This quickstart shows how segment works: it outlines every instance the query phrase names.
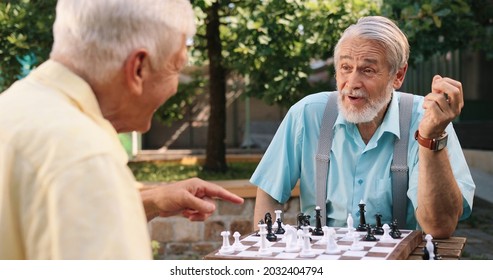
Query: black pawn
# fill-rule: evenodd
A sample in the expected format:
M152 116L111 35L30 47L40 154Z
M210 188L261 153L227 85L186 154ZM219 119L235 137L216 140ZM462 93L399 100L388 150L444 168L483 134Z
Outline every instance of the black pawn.
M401 233L399 229L398 228L397 220L394 220L391 224L390 226L391 228L390 236L395 239L397 239L401 238Z
M367 226L365 216L365 205L362 201L359 205L358 203L359 208L360 218L360 222L356 230L357 231L367 231Z
M374 234L377 235L383 235L384 232L383 227L381 220L382 215L378 213L376 214L375 215L376 221L376 225L374 230Z
M316 225L312 232L312 235L317 236L321 236L324 234L322 229L321 220L321 211L320 207L317 206L315 210L316 212L315 219L316 217Z
M377 241L376 237L374 235L372 228L368 224L366 225L367 229L367 233L364 237L363 240L366 241Z
M284 234L285 232L285 231L282 227L282 223L280 219L278 218L276 221L278 225L277 229L275 233L276 234Z

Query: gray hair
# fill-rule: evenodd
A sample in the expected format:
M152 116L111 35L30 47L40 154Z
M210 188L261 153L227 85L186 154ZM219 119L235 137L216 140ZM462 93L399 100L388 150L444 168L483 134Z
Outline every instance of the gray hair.
M401 68L405 66L409 58L410 48L407 38L394 22L387 18L380 16L369 16L367 17L360 18L356 24L350 26L345 30L334 49L334 59L335 65L337 65L340 46L344 40L355 37L367 40L372 40L378 42L385 49L387 56L387 61L390 67L390 72L394 74Z
M63 56L69 58L74 67L80 70L91 79L98 81L102 81L114 74L123 64L128 55L137 48L143 48L149 51L152 68L157 69L162 68L165 61L179 50L183 44L185 38L193 36L196 32L194 11L188 0L79 0L59 0L56 9L56 19L53 27L54 43L50 56Z

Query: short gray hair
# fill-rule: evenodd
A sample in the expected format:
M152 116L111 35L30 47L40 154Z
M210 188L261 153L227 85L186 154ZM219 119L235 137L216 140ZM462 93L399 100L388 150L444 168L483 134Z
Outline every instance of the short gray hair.
M335 65L337 65L340 46L344 40L355 37L367 40L372 40L378 42L385 50L387 54L387 61L390 67L390 72L394 74L401 68L405 66L409 58L410 48L407 38L394 22L387 18L380 16L369 16L367 17L360 18L356 24L350 26L345 30L334 49L334 59Z
M128 55L137 48L144 48L149 51L152 67L158 69L163 68L164 61L179 50L183 43L185 38L193 36L196 32L194 12L189 0L59 0L56 9L56 19L53 27L54 43L50 56L63 56L69 58L76 68L95 81L102 81L115 73L123 64Z

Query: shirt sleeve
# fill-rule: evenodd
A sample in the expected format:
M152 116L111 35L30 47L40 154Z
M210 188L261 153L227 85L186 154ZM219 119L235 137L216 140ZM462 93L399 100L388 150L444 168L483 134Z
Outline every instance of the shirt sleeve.
M300 175L300 164L302 139L301 135L303 126L299 125L298 111L291 108L281 123L271 142L250 180L250 182L263 190L280 203L285 203L289 198L291 194L291 190L295 187L297 181Z
M45 178L46 182L42 185L42 189L34 200L35 204L30 209L24 223L26 229L27 258L32 259L150 259L152 255L149 236L147 230L145 215L135 183L133 176L128 168L118 163L109 156L101 155L81 160L67 167L50 178Z

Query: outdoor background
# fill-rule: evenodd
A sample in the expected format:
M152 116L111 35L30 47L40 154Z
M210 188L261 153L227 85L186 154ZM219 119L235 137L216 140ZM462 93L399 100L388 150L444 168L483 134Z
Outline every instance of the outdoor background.
M198 34L189 40L190 63L181 76L179 92L156 112L151 130L145 134L132 133L119 135L129 154L132 168L139 180L165 182L193 176L214 180L242 180L244 187L249 187L247 181L290 105L309 94L324 90L334 90L332 55L334 46L343 30L363 15L383 15L395 20L408 37L411 47L410 67L402 91L425 95L429 92L432 75L439 74L462 81L466 106L454 124L478 188L472 217L461 223L456 234L469 237L464 257L492 259L493 146L493 96L491 92L493 85L493 0L425 0L421 1L401 0L378 1L362 0L243 0L193 0L193 4L197 17ZM0 91L4 90L48 58L52 40L51 28L55 13L55 0L21 0L0 2ZM172 231L165 229L166 221L155 221L150 224L150 231L161 231L152 236L156 238L157 258L195 258L218 246L217 234L222 229L242 228L247 229L253 213L249 207L255 201L253 196L243 209L227 209L229 213L237 211L241 221L221 221L225 216L215 217L208 223L198 223L193 226L201 239L188 238L176 239ZM233 163L230 159L240 155L247 155L238 159L249 159L247 163ZM174 161L174 166L153 163ZM183 221L170 219L175 224Z

